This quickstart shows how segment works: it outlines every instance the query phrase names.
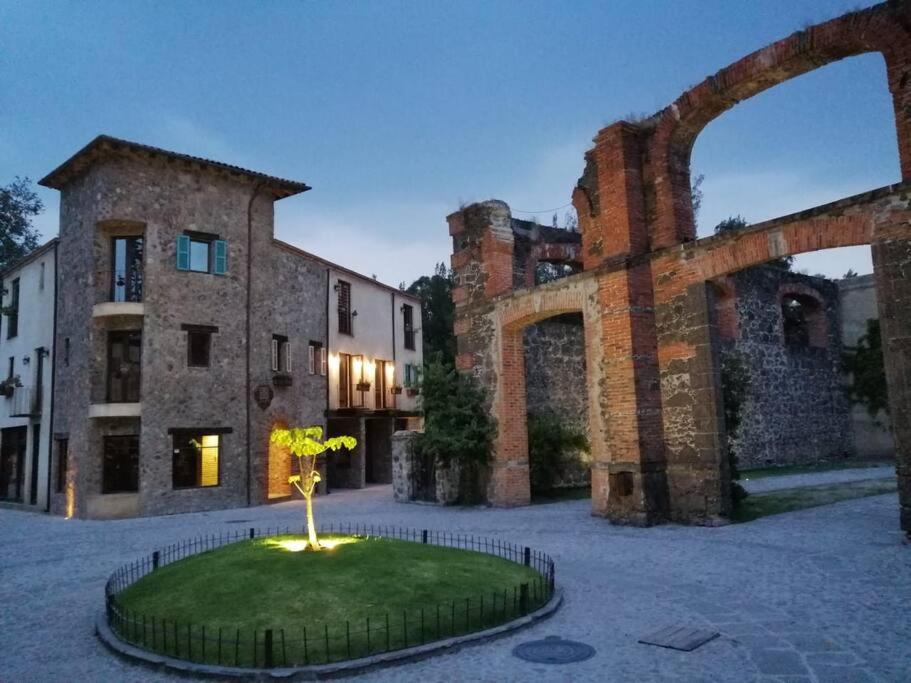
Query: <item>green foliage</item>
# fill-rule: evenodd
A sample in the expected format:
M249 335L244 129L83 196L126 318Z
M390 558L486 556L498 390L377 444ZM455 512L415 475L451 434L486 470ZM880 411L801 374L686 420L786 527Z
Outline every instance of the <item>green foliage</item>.
M453 364L455 353L455 338L453 332L454 307L451 296L453 284L453 272L442 263L438 263L432 276L422 276L413 282L405 291L421 298L421 320L424 358L431 358L439 353L444 363Z
M879 320L870 318L867 322L867 331L858 341L857 346L844 352L842 358L842 369L851 377L851 383L845 388L849 398L852 402L865 406L870 416L874 418L882 411L888 414L889 408L882 348L881 330Z
M741 421L743 405L747 390L749 386L749 375L739 355L731 354L725 354L722 359L721 368L721 385L724 408L724 418L727 437L727 446L730 474L732 483L731 493L733 505L736 509L744 498L748 495L745 489L736 481L741 478L737 464L737 453L734 445Z
M315 426L311 427L286 429L274 429L270 437L271 441L275 444L289 448L292 454L298 457L314 457L328 450L336 451L341 448L354 449L358 443L354 437L346 436L333 437L322 441L323 431L322 427Z
M716 235L718 235L745 229L750 225L744 217L738 215L727 218L715 226L714 231ZM788 256L768 261L765 265L771 266L781 270L790 271L792 267L794 258L793 256Z
M564 423L558 416L551 412L528 415L528 444L531 487L533 492L546 492L554 487L554 482L561 477L565 459L578 451L589 452L589 445L585 435Z
M4 269L39 246L39 234L32 225L31 219L43 211L43 203L33 190L29 179L17 177L5 187L0 187L0 270Z
M417 443L417 447L422 454L439 459L445 463L452 461L482 463L488 461L493 433L493 425L486 410L483 391L479 388L473 376L457 372L452 366L443 362L438 354L425 368L421 397L425 420L424 431Z

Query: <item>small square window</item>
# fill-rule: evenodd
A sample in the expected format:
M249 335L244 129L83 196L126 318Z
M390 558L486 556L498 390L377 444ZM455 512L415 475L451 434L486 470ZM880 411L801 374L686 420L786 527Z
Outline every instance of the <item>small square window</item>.
M174 432L173 443L172 483L174 489L219 486L219 468L221 435L181 430Z
M200 331L190 331L187 336L188 356L188 366L193 367L209 367L210 359L211 333Z

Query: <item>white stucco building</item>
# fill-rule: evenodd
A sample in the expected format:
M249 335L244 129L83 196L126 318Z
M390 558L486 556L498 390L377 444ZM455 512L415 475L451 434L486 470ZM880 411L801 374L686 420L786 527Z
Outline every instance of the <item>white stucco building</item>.
M419 384L422 365L421 304L418 298L342 267L326 262L328 270L328 348L326 369L328 376L328 431L330 435L350 434L358 439L359 447L350 453L329 459L329 486L360 487L372 483L387 483L391 482L390 438L395 429L414 428L420 423Z
M0 501L22 505L42 511L47 509L50 490L56 484L50 466L53 388L52 360L54 356L56 264L57 242L55 238L39 248L1 274L3 315L0 325L0 359L4 365L0 388ZM58 483L65 482L65 470Z

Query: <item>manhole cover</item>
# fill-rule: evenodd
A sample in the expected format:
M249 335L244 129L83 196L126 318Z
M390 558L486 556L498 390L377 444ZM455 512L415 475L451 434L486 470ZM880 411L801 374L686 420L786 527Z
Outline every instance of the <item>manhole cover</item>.
M232 519L230 520L225 520L224 523L227 524L239 524L251 522L247 519Z
M521 644L513 648L513 655L521 659L535 663L554 664L563 664L587 660L595 655L595 649L584 643L568 640L555 636L549 636L544 639Z

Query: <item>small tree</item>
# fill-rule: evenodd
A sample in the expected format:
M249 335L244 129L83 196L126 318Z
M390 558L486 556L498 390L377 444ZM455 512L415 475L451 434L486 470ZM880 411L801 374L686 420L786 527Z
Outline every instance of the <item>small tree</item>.
M544 412L539 414L529 413L527 418L530 479L533 493L547 492L553 489L555 481L559 480L564 473L566 457L581 452L589 452L589 444L583 432L566 423L552 412Z
M864 406L872 418L876 419L881 411L888 415L889 407L884 364L880 323L878 319L868 319L866 333L859 338L856 346L845 351L842 358L842 370L850 375L850 383L846 387L848 398L853 402Z
M0 270L4 269L34 249L39 245L39 234L32 224L32 218L42 212L43 205L40 199L32 189L30 179L17 177L5 187L0 187Z
M357 444L355 437L345 436L333 437L323 440L323 427L316 426L302 428L277 428L272 431L270 439L272 443L288 448L292 454L298 458L299 470L300 474L290 476L288 481L298 489L305 499L309 546L311 550L317 551L321 549L318 539L313 515L312 498L316 485L321 479L316 467L317 457L328 450L336 451L342 448L353 449Z
M421 456L439 459L444 465L454 460L463 465L461 493L463 500L477 497L473 488L476 473L474 466L488 462L493 431L493 425L486 410L483 391L479 388L473 376L457 372L452 366L443 363L438 354L426 368L422 384L422 406L425 416L425 428L416 445Z

